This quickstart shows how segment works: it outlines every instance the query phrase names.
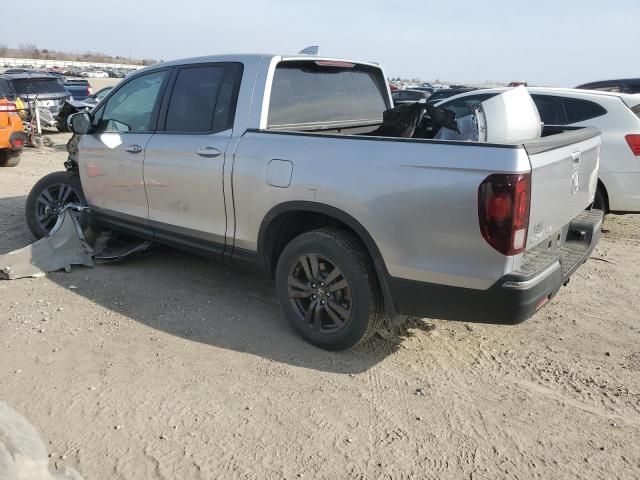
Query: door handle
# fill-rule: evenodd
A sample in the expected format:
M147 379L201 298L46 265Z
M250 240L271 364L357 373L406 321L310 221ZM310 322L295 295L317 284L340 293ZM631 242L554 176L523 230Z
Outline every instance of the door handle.
M141 146L137 145L129 145L126 149L127 152L133 154L137 154L141 152L142 152L143 148Z
M201 147L196 150L196 154L202 157L209 158L213 158L217 157L221 155L221 151L214 147L208 146L204 146L206 147Z

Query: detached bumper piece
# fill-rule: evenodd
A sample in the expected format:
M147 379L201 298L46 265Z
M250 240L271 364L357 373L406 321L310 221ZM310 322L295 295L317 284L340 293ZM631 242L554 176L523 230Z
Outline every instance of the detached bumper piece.
M71 212L71 207L66 207L61 213L49 236L41 239L28 246L0 256L0 278L9 280L21 278L43 276L45 273L65 269L68 273L71 269L71 265L78 265L93 266L93 252L91 248L84 240L82 229L77 220Z
M575 218L563 231L561 235L566 240L559 246L545 244L526 252L523 256L521 268L503 277L487 290L478 290L419 282L395 278L391 278L389 284L398 314L482 323L517 324L527 319L554 297L562 285L567 283L570 277L589 257L599 240L604 212L597 210L585 211Z
M42 277L45 273L61 270L71 272L71 265L81 265L93 267L95 263L113 263L122 261L132 256L152 252L157 245L152 242L135 238L119 236L109 231L105 231L97 238L93 247L86 242L81 225L72 211L81 212L89 208L73 205L69 205L61 211L55 224L49 235L25 247L0 256L0 280L9 280L32 277Z

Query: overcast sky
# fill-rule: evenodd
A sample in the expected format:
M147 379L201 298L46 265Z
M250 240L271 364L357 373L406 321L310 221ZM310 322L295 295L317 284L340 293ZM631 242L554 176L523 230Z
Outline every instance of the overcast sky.
M617 77L640 76L638 62L640 39L640 0L585 1L539 0L532 2L494 0L474 1L448 0L433 1L337 0L308 1L302 0L186 0L179 1L119 0L97 3L84 0L66 0L61 3L37 0L29 3L28 14L24 19L16 7L11 21L4 21L0 32L0 43L15 47L20 43L36 43L38 47L77 52L97 51L113 55L153 58L166 60L208 54L247 52L294 53L309 45L321 45L321 54L380 62L389 76L418 77L427 80L439 79L460 82L527 80L531 84L571 86L588 81Z

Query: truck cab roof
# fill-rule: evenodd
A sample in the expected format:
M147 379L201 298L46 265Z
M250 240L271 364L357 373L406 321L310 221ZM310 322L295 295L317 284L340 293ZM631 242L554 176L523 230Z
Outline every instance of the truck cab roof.
M238 54L229 54L192 57L173 60L152 65L139 70L136 73L153 70L159 68L191 64L202 63L231 62L240 62L246 64L258 64L265 60L270 62L274 60L281 61L307 61L342 62L375 67L380 67L379 63L357 61L349 59L302 54L293 54L253 53L240 53Z

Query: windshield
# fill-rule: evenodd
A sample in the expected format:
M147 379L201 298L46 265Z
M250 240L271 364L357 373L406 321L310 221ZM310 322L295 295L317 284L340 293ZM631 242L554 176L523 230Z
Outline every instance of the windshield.
M12 82L18 94L22 95L45 94L66 94L67 92L63 84L62 80L54 78L36 78L34 79L14 79Z

